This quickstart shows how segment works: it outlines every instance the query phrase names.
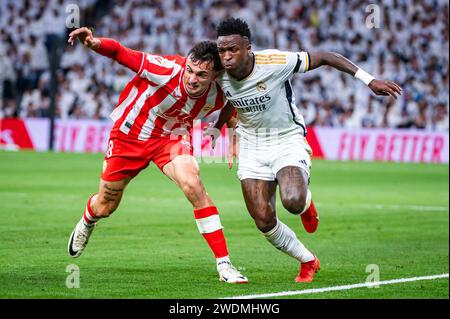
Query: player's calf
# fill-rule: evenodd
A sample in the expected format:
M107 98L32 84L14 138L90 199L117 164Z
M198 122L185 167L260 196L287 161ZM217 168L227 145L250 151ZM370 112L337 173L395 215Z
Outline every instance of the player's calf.
M97 202L93 205L92 209L95 216L95 217L100 218L105 218L110 216L117 208L119 203L118 203L114 201L109 201L102 199L97 198Z
M274 228L277 222L277 220L274 213L270 215L257 215L253 217L256 227L263 233L267 232Z
M170 179L174 181L181 190L192 205L194 209L198 209L209 206L213 206L213 203L209 197L201 180L199 167L195 157L188 155L182 155L174 157L174 159L163 167L163 171Z
M124 189L129 180L123 180L115 182L110 182L101 180L98 195L93 198L91 204L93 215L97 218L102 218L109 217L118 207L123 194Z
M245 283L249 280L232 266L229 256L225 237L223 232L218 210L217 209L208 195L201 180L199 168L194 156L181 155L176 157L170 162L164 166L163 172L178 185L194 208L194 216L199 232L203 236L215 257L220 280L229 283Z
M209 198L203 185L200 180L196 175L191 178L181 182L180 187L184 194L186 198L187 198L194 208L204 207L213 204Z

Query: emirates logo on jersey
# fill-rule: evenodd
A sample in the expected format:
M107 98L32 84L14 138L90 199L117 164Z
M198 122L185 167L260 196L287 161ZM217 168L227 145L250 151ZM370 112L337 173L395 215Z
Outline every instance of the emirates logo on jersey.
M246 99L241 98L241 99L234 100L230 100L234 107L239 108L241 108L243 112L251 112L262 111L266 110L266 104L267 102L268 104L271 99L270 95L267 92L264 96L254 97Z
M257 91L262 92L266 90L267 89L267 85L263 82L258 82L256 85L256 87Z

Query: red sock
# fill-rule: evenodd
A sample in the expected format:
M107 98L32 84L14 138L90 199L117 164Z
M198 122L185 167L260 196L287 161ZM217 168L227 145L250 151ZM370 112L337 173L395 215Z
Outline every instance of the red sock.
M220 258L228 256L228 252L225 238L222 230L222 226L220 220L217 208L213 206L197 209L199 210L194 210L194 214L199 231L205 239L213 252L216 258Z
M88 226L90 226L96 223L99 219L94 216L91 207L91 201L93 197L97 195L98 194L93 194L89 199L87 203L86 208L83 215L83 219L84 223Z

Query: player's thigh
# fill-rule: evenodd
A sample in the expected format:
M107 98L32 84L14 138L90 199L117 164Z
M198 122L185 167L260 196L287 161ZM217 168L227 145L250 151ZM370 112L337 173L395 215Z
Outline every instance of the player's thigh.
M309 180L311 165L310 153L308 151L308 146L303 137L294 136L283 143L278 144L271 154L271 167L276 177L280 190L280 195L283 206L293 213L301 212L303 204L305 203L309 184Z
M244 179L240 181L243 194L247 209L252 217L256 221L263 221L267 222L271 221L275 217L276 193L276 181L271 181L255 179Z

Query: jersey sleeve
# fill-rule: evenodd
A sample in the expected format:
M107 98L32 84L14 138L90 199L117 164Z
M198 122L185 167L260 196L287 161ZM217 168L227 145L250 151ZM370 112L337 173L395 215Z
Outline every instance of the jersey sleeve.
M310 56L308 52L302 51L296 53L297 57L296 65L294 69L294 73L304 73L308 71L309 70L310 62Z
M309 69L309 64L310 60L309 53L303 51L300 52L285 52L287 58L287 62L284 68L282 68L280 76L283 78L288 78L296 73L306 73Z
M117 41L112 39L106 38L100 38L100 47L94 51L98 53L114 60L128 68L137 73L139 72L143 62L144 53L127 48L122 45Z

